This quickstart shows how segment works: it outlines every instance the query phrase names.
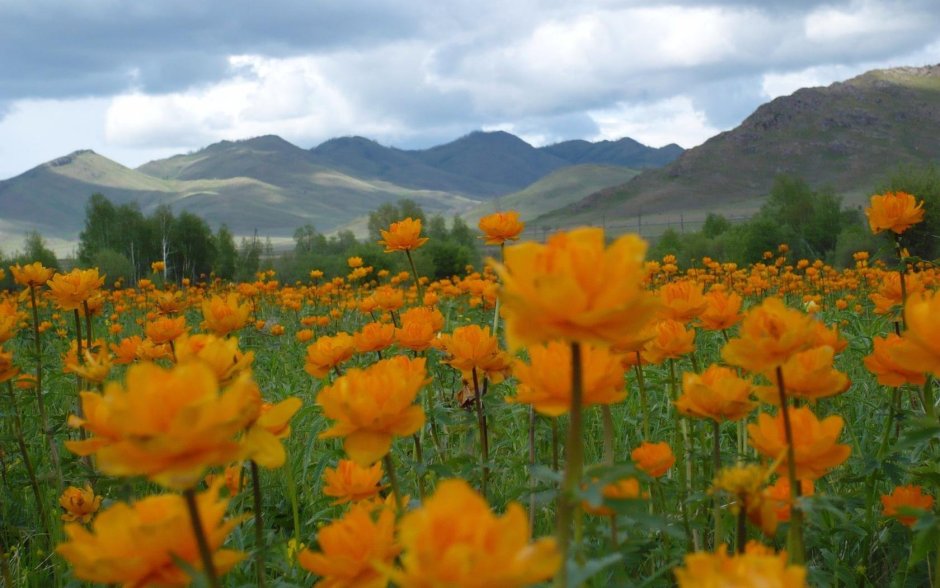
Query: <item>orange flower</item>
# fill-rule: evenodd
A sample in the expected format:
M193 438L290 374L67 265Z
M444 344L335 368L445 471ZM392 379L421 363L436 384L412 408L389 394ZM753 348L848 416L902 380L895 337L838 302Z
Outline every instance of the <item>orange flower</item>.
M409 251L419 248L427 242L428 238L419 237L423 226L421 220L409 217L401 221L392 223L387 230L380 230L382 238L378 243L385 246L385 253L397 251Z
M940 330L940 294L936 291L917 293L909 296L904 311L907 327L902 336L902 343L898 345L890 352L894 360L903 368L912 371L930 373L940 378L940 341L936 335Z
M399 525L399 540L402 547L401 568L393 573L392 579L397 585L405 587L449 586L456 587L487 586L510 588L526 586L548 579L556 573L562 562L553 538L542 538L530 543L527 517L523 508L515 503L510 503L502 517L495 516L484 499L463 480L453 479L440 482L436 491L421 507L404 515Z
M885 495L880 497L883 507L883 516L892 517L910 528L918 519L917 514L906 514L906 510L929 511L934 503L934 498L923 493L923 489L919 486L913 485L895 487L890 495Z
M104 277L99 276L97 268L87 270L75 269L67 274L60 273L53 276L47 283L51 296L59 307L64 310L80 309L87 300L104 284Z
M220 383L225 384L242 372L249 370L254 358L253 350L243 354L240 349L236 338L222 338L209 334L197 334L193 335L182 335L175 343L175 350L178 363L197 361L211 368Z
M380 351L390 346L394 340L395 332L395 328L393 324L389 323L372 322L364 325L360 331L356 332L353 336L356 351L362 353L376 351Z
M317 534L319 553L306 548L298 554L298 564L322 578L316 585L325 587L387 587L389 572L400 549L395 540L395 512L389 508L380 508L376 517L368 504L354 505L341 519L332 522L320 529Z
M96 496L90 484L86 483L83 489L72 486L67 487L59 499L59 505L67 511L61 516L62 521L71 522L78 521L82 523L88 523L93 517L100 507L102 500L102 496Z
M186 320L184 316L174 318L163 316L149 323L145 327L145 334L152 342L159 345L173 341L182 335L186 332Z
M792 497L788 477L782 476L777 479L775 483L764 490L764 499L775 505L775 514L778 522L786 522L790 520L791 515ZM800 481L801 491L801 496L807 497L814 495L814 484L812 480L805 479Z
M289 397L276 404L268 403L263 403L258 418L249 428L241 440L243 446L245 450L244 456L265 468L275 469L280 467L285 463L286 453L280 440L289 437L291 430L289 423L294 414L301 408L302 402L299 398Z
M306 360L304 368L311 376L318 378L326 377L330 370L352 357L355 351L354 338L345 332L340 332L333 336L323 336L307 347Z
M430 347L432 342L436 336L436 332L430 322L416 321L403 322L401 328L395 330L395 339L398 345L407 349L414 351L423 351Z
M202 478L206 468L226 464L240 457L243 450L234 437L257 419L262 401L257 387L247 374L234 381L229 387L221 391L213 372L202 363L190 362L167 370L153 364L140 364L129 367L126 378L126 387L117 382L110 382L103 393L81 392L84 418L69 416L69 426L85 428L94 435L86 440L66 441L66 447L78 455L96 454L98 468L107 475L120 476L143 475L168 488L189 489Z
M882 385L896 387L908 383L918 385L924 385L926 378L924 371L908 370L895 360L894 355L896 348L903 356L904 352L899 350L904 344L903 339L895 333L891 333L884 337L873 337L873 353L863 358L864 365L871 373L875 375L878 382Z
M742 367L753 372L767 372L785 363L790 356L810 346L814 331L812 318L795 309L787 308L779 298L766 298L761 305L748 311L743 320L739 337L730 340L722 350L722 358L730 364Z
M356 502L376 496L383 488L380 484L383 473L381 462L377 462L371 466L364 467L351 460L340 460L336 468L326 468L323 475L325 483L322 494L338 499L332 504L343 504L349 502Z
M899 235L915 224L922 222L924 217L923 201L918 202L912 194L900 192L888 192L882 195L872 195L870 202L870 207L865 209L865 213L868 218L871 231L876 234L885 230L889 230Z
M250 303L239 304L239 296L233 293L223 298L215 295L202 303L202 311L204 319L204 327L216 335L222 337L242 328L248 323L251 307Z
M605 501L619 501L638 498L645 497L641 495L639 482L635 477L630 477L607 484L601 489L601 495ZM601 505L597 506L593 506L586 501L582 501L581 506L584 511L597 516L613 516L616 514L614 510L608 506Z
M20 313L15 302L11 300L2 300L0 303L0 345L13 337L17 331L20 322L24 315Z
M506 353L501 350L497 338L491 335L488 327L481 327L475 324L456 328L451 335L443 335L440 339L440 345L446 355L445 363L460 371L465 381L473 381L473 370L476 369L480 386L484 376L489 378L494 384L502 381L509 370L509 359Z
M203 567L184 497L177 494L165 494L141 499L129 505L120 501L99 514L89 530L77 522L65 525L66 542L57 546L56 551L72 565L75 577L89 582L129 586L188 586L193 580L177 562L198 570ZM245 557L244 553L220 548L228 535L241 518L223 520L228 501L219 497L220 483L197 495L197 510L206 535L215 568L222 575Z
M15 283L28 287L37 287L47 283L52 277L55 272L53 269L44 267L41 262L36 262L22 266L18 264L10 267Z
M572 376L571 344L556 341L543 345L536 345L529 348L530 364L517 359L513 364L513 373L519 381L516 396L506 401L529 404L540 414L555 417L564 414L570 409ZM623 368L620 358L605 348L582 344L581 349L582 375L582 407L598 404L613 404L623 400L627 393Z
M808 407L799 408L789 408L790 419L794 442L794 458L797 478L815 480L826 474L828 470L842 464L849 456L851 449L848 445L839 445L837 441L844 424L843 419L835 414L820 421ZM788 467L787 450L782 410L773 417L765 413L759 414L757 423L747 425L751 444L760 454L771 460L782 459L777 468L778 473L786 473Z
M658 478L664 475L675 463L675 457L668 443L664 442L654 443L643 441L640 445L631 452L631 458L635 463L637 468L653 478Z
M897 306L902 304L903 298L900 276L898 272L883 273L879 278L878 291L869 295L869 297L875 305L874 314L884 315L891 313ZM908 273L905 277L905 288L908 298L924 291L925 287L919 273Z
M727 546L721 545L715 553L698 552L685 555L684 567L675 568L674 573L679 587L684 588L756 586L771 588L802 588L807 586L805 567L798 565L788 565L786 554L751 553L727 555Z
M702 283L691 280L679 280L673 282L669 282L661 287L658 292L662 303L660 310L660 316L664 319L669 319L686 323L697 317L708 308L708 302L702 292Z
M848 389L850 382L847 376L833 368L833 348L829 346L822 346L797 353L790 357L781 368L784 386L788 395L813 401L843 393ZM775 370L765 374L772 384L772 386L758 388L758 396L764 401L779 406L779 384Z
M375 363L365 369L351 369L331 385L320 389L317 400L327 418L337 421L330 428L320 434L320 438L345 437L344 446L346 452L352 460L363 466L369 465L382 458L390 450L393 437L412 435L424 425L425 415L421 406L414 404L417 394L427 381L424 358L411 359L401 355Z
M654 329L654 337L646 343L642 352L643 359L652 364L662 363L666 359L677 359L695 350L695 330L686 328L684 324L678 321L666 319L656 323Z
M765 467L753 464L723 468L717 473L709 493L722 491L734 497L734 501L731 506L732 514L737 515L743 510L754 525L759 526L764 534L770 536L775 534L778 523L775 510L775 504L764 499L763 488L772 472Z
M0 347L0 383L7 381L16 376L19 372L19 368L13 364L13 352L6 352Z
M700 374L689 372L683 373L683 392L674 405L681 414L698 418L706 418L720 422L726 420L736 421L746 417L755 405L749 398L751 390L750 382L742 379L730 368L713 364Z
M240 461L227 466L221 476L211 473L205 476L204 481L208 486L212 486L217 480L222 480L228 491L230 497L234 496L241 492L247 482L247 480L243 474L243 465Z
M110 342L109 347L114 355L113 363L117 365L124 365L132 363L137 360L137 353L142 341L140 335L135 335L123 339L116 344Z
M545 244L523 243L505 249L505 265L495 266L503 284L500 294L502 300L508 339L513 348L529 343L543 343L554 340L576 341L604 345L630 342L634 334L642 329L658 306L655 296L644 288L645 272L643 261L647 245L637 235L624 235L605 248L603 229L580 228L567 233L556 233Z
M722 289L713 288L704 296L706 303L706 308L699 316L699 321L702 328L708 330L723 330L735 325L741 320L740 308L742 304L742 298L735 292L728 292Z
M519 220L519 213L515 211L507 211L505 212L497 212L483 217L479 220L478 227L484 234L483 238L486 245L501 245L508 241L518 240L521 233L524 230L525 224Z
M404 305L404 291L400 289L387 285L383 285L378 288L372 293L372 297L375 303L376 307L384 311L396 311Z
M77 358L77 344L72 342L69 353L63 359L63 372L76 374L88 382L101 383L107 378L111 370L112 364L109 351L99 339L91 350L83 349L83 361L79 362Z

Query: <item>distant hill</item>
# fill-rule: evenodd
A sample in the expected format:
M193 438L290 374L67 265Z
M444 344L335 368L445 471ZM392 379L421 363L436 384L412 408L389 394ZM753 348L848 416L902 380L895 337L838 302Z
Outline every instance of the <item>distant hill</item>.
M537 222L561 227L604 220L625 222L638 216L703 213L710 211L753 211L768 192L777 173L798 175L815 187L830 186L850 203L860 203L883 178L901 164L940 162L940 65L931 67L878 70L827 87L807 88L764 104L735 129L715 136L662 168L648 170L624 184L596 192L578 202L541 217Z
M589 163L638 168L660 167L672 162L684 152L683 148L675 144L670 144L661 148L651 148L629 138L623 138L616 141L607 141L591 142L583 140L571 140L540 148L540 150L565 160L571 164L578 164Z

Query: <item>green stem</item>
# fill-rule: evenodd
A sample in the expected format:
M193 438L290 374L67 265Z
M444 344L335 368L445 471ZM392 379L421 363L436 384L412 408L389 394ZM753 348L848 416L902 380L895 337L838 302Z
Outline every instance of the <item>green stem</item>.
M26 468L46 539L47 546L51 546L53 541L48 517L42 494L31 459L28 452L23 434L21 415L18 406L11 379L7 381L7 388L13 412L13 418L14 431L24 464Z
M713 546L716 550L722 541L722 523L721 500L719 493L716 492L713 497L714 503L713 517L714 519L714 535ZM713 476L716 478L721 468L720 437L720 423L716 420L712 420L713 444L713 466L714 472Z
M933 385L932 376L928 375L923 386L923 402L925 415L934 421L936 418L935 402L933 392Z
M418 305L423 305L423 293L422 288L417 270L412 256L411 251L406 249L405 252L409 262L414 278L418 301Z
M688 433L687 427L676 409L672 410L673 415L675 444L677 449L676 454L677 458L680 462L677 469L679 473L679 485L680 499L679 506L686 538L687 551L696 550L689 519L687 500L688 500L690 480L686 466L687 457ZM670 396L673 403L677 400L677 385L674 359L669 359L669 373L670 377L669 384Z
M567 577L571 530L571 526L576 505L575 496L581 477L583 464L582 411L582 377L581 348L579 343L571 342L571 372L572 376L571 389L570 418L566 450L566 466L563 484L558 499L558 518L557 537L562 564L555 579L555 585L562 588L567 587Z
M396 510L397 510L396 516L400 516L403 512L403 498L401 494L400 489L393 461L390 452L383 457L383 459L388 476L392 491L395 497Z
M419 498L422 503L425 501L426 489L424 477L424 473L420 471L424 465L423 454L419 435L417 433L412 436L413 437L415 452L415 458L417 465L416 474Z
M35 391L42 430L48 446L52 460L57 482L57 489L60 495L64 487L64 483L58 447L52 431L49 426L43 394L43 369L41 341L41 335L39 328L38 307L35 286L30 284L29 288L31 301L33 324L34 345L36 357L36 369L35 373L36 383Z
M641 408L642 429L644 441L650 441L649 412L649 408L644 376L641 364L642 360L640 351L636 351L636 363L634 367L636 373L640 398Z
M475 407L477 415L481 450L481 493L485 500L487 497L489 452L488 449L488 437L486 429L486 419L483 404L483 400L480 387L478 373L475 366L472 370L472 378L474 387L475 399Z
M536 482L535 478L532 474L536 461L536 417L533 405L529 405L528 410L528 439L529 478L529 488L530 492L529 505L529 533L530 537L534 536L534 530L536 510L536 499L535 494Z
M789 555L791 563L803 565L805 561L805 548L803 542L803 514L798 501L801 495L801 488L796 475L795 450L793 440L793 436L783 375L781 366L777 366L776 371L778 386L780 406L783 418L785 438L787 445L787 463L792 505L791 510L791 518L787 541Z
M606 464L611 465L614 463L615 455L615 437L614 422L611 410L609 405L601 405L601 409L603 428L603 440L604 460Z
M742 504L737 517L736 538L736 545L737 553L744 554L747 540L746 511Z
M206 577L211 588L220 588L220 584L206 535L201 520L197 504L194 489L190 488L184 491L183 494L189 514L191 523L196 539L198 548Z
M299 504L296 483L289 455L285 461L285 473L287 480L288 491L291 504L294 540L299 547L301 540L301 528L299 510Z
M253 503L255 528L255 540L256 558L257 578L258 586L262 588L266 585L265 578L265 552L264 532L262 510L262 499L259 469L256 462L250 459L250 466L252 477Z

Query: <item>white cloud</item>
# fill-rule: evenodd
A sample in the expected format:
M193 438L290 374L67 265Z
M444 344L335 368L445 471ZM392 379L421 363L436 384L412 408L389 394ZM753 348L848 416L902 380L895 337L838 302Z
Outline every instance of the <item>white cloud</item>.
M720 131L709 124L703 112L694 110L691 98L682 96L667 99L645 104L619 104L612 108L589 112L601 131L592 140L612 140L624 137L630 137L649 146L660 147L670 143L676 143L688 149L703 142Z

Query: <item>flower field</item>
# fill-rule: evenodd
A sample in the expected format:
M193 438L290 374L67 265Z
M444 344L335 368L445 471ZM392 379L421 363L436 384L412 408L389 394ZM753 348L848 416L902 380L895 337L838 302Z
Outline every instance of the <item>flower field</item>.
M904 231L924 218L916 198L903 192L874 196L866 213L872 230L894 244L898 256L888 264L859 251L854 268L836 269L816 260L792 259L785 244L747 268L710 259L680 270L673 257L647 261L645 242L631 234L607 241L601 229L583 228L551 236L546 243L515 242L523 227L514 213L496 213L479 224L492 259L485 268L436 282L418 275L411 253L426 242L420 221L405 219L382 232L386 254L405 257L412 271L393 275L350 257L348 275L330 279L313 267L306 283L282 284L271 271L248 283L162 283L160 262L134 287L110 283L95 268L56 273L37 264L9 267L19 289L0 294L0 485L0 570L6 586L280 586L373 587L658 586L940 586L940 526L934 501L940 487L940 439L935 380L940 373L940 271L904 250Z

